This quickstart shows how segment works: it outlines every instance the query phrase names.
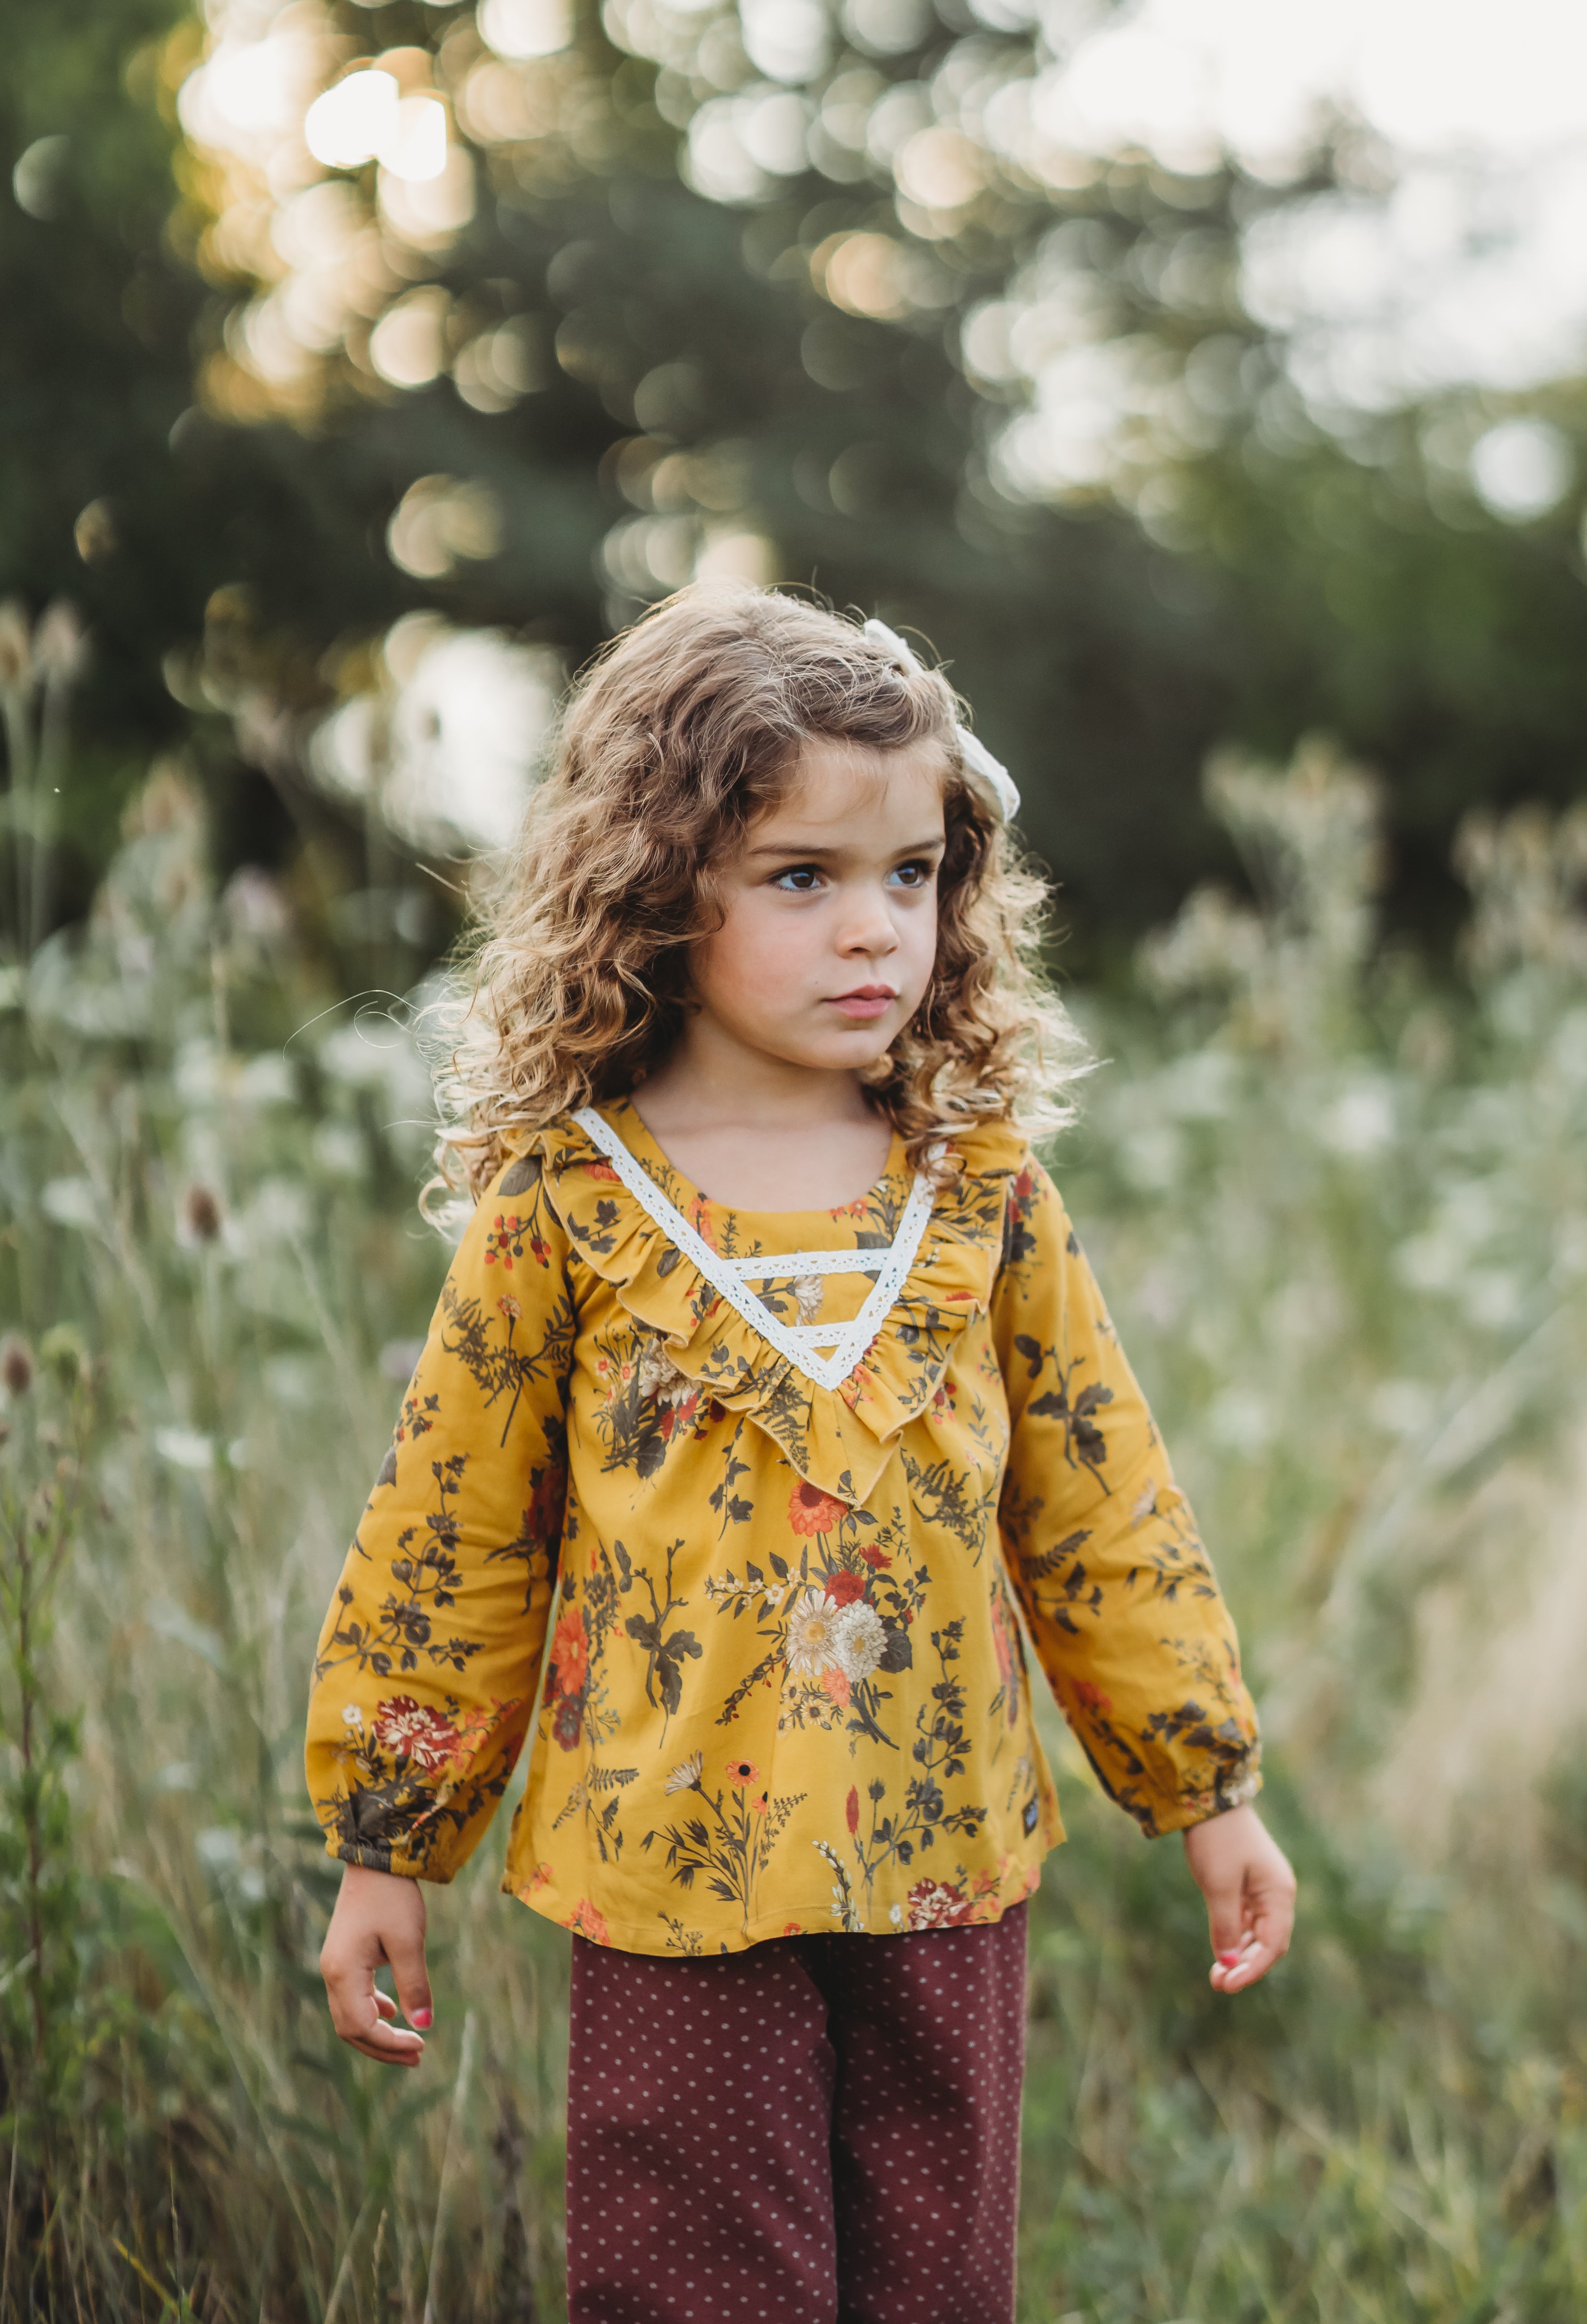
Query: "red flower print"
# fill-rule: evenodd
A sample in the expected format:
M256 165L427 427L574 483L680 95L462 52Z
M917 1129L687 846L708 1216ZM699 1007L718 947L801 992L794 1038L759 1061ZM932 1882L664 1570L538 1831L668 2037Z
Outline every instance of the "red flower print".
M829 1574L826 1580L825 1593L828 1599L839 1605L851 1604L863 1596L865 1585L862 1576L850 1571L839 1570Z
M405 1695L382 1701L373 1724L374 1736L382 1748L395 1756L408 1757L427 1772L434 1772L449 1762L460 1741L456 1727L439 1712Z
M757 1778L760 1771L756 1766L746 1759L738 1759L728 1763L726 1772L729 1778L736 1786L743 1787Z
M851 1786L846 1801L845 1811L847 1828L851 1836L856 1834L859 1823L860 1807L857 1787Z
M498 1310L508 1323L510 1326L521 1317L521 1308L520 1303L512 1297L504 1296L497 1300Z
M769 1796L767 1791L762 1791L751 1801L751 1807L754 1812L763 1815L769 1812Z
M916 1883L908 1895L908 1926L912 1931L964 1925L974 1920L975 1903L953 1883L925 1879Z
M588 1674L588 1641L582 1613L571 1607L560 1616L554 1629L549 1677L554 1674L554 1692L566 1698L583 1693Z
M512 1271L515 1254L521 1255L521 1237L525 1224L515 1213L509 1217L497 1213L494 1231L487 1237L485 1265L494 1264L499 1257L506 1271Z
M802 1934L802 1928L800 1923L796 1921L789 1921L785 1926L781 1933L785 1937L797 1936Z
M558 1747L566 1752L571 1751L577 1746L581 1732L584 1699L582 1694L558 1697L552 1722L552 1735Z
M1113 1707L1111 1698L1091 1682L1076 1681L1074 1684L1074 1692L1083 1707L1102 1714L1111 1713Z
M851 1699L851 1681L841 1668L832 1667L822 1673L820 1682L821 1687L840 1708L847 1708Z
M563 1520L567 1485L567 1471L558 1465L541 1470L531 1469L531 1501L522 1513L522 1528L525 1541L539 1545L553 1542L559 1536Z
M863 1563L872 1572L890 1568L892 1559L879 1545L868 1544L862 1546L860 1554Z
M807 1480L801 1479L796 1484L790 1496L789 1512L790 1526L796 1534L807 1536L822 1534L838 1523L845 1513L846 1506L843 1501L826 1493Z
M581 1898L576 1905L573 1913L564 1925L600 1945L609 1946L611 1942L609 1927L604 1915L586 1899Z
M603 1158L591 1160L586 1167L588 1174L592 1178L605 1183L619 1183L618 1173L611 1163Z

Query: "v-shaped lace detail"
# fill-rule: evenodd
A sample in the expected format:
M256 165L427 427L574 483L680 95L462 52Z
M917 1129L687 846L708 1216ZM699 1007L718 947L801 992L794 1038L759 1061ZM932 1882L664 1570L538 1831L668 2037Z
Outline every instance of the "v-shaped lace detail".
M849 1377L896 1302L916 1255L932 1209L933 1190L925 1174L917 1174L893 1243L887 1249L794 1252L734 1259L715 1251L662 1193L614 1130L593 1108L583 1108L570 1116L613 1165L620 1180L663 1233L736 1312L804 1377L822 1388L835 1389ZM878 1278L855 1317L840 1325L789 1325L773 1314L748 1287L750 1281L804 1276L875 1271ZM834 1351L824 1358L816 1351L828 1345Z

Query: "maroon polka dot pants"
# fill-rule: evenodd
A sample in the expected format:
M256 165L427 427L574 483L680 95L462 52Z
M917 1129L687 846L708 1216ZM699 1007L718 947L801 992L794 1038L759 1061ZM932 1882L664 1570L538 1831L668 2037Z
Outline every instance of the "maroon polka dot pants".
M634 1955L573 1938L567 2173L569 2324L1011 2324L1026 2006L1026 1905L992 1924L880 1937L833 1934L772 1940L735 1954L682 1960Z

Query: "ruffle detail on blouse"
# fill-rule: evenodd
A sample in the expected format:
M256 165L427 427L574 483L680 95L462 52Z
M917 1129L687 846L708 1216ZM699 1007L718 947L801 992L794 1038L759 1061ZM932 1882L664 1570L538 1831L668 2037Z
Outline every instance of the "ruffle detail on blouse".
M544 1193L578 1254L613 1289L634 1321L664 1340L670 1362L729 1410L742 1412L773 1440L800 1476L821 1491L856 1508L867 1499L900 1431L928 1406L940 1385L954 1345L969 1323L989 1307L1001 1255L1008 1184L1029 1161L1025 1139L1005 1124L980 1125L951 1141L963 1167L937 1194L913 1262L889 1316L848 1377L834 1390L815 1384L756 1331L670 1242L583 1130L564 1120L529 1135L502 1185L542 1166ZM706 1234L706 1215L685 1201L678 1204L698 1231ZM612 1127L626 1138L629 1108L618 1109Z

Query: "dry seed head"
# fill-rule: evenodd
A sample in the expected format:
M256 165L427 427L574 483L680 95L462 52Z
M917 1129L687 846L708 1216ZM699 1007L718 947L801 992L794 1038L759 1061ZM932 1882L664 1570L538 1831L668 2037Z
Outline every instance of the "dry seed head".
M20 1335L9 1334L0 1344L0 1382L10 1397L18 1398L27 1394L33 1382L35 1367L32 1351L27 1343Z
M32 641L35 662L46 679L59 684L69 684L80 674L87 654L87 636L77 611L68 600L58 599L46 608L35 629Z
M81 1334L72 1323L63 1323L52 1326L42 1338L38 1351L39 1363L52 1372L66 1389L69 1390L88 1380L91 1374L91 1363Z
M0 687L28 684L32 678L32 658L30 627L25 609L18 600L12 598L0 604Z
M185 1238L197 1244L212 1244L221 1234L223 1215L219 1200L211 1190L196 1182L187 1190L182 1207L182 1223Z

